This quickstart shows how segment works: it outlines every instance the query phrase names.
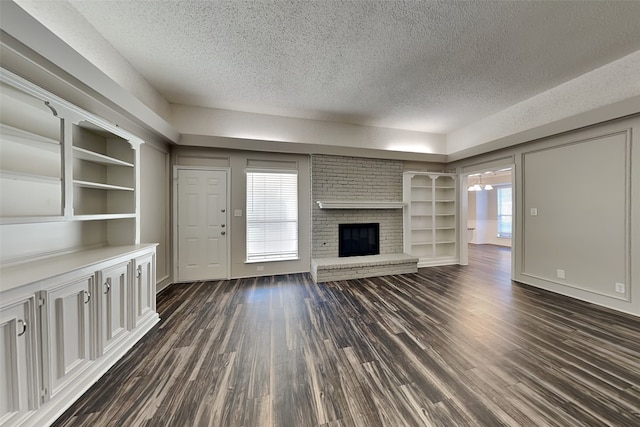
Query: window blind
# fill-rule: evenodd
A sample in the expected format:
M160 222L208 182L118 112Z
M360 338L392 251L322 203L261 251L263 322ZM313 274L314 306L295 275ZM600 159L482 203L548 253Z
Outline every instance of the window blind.
M246 244L247 252L247 262L255 262L298 259L298 198L297 171L289 171L247 170Z

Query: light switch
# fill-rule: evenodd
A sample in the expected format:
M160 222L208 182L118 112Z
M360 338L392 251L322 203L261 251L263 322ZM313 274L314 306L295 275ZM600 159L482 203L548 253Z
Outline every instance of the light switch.
M240 209L235 209L234 212L234 216L237 217L242 217L242 210Z
M538 215L538 211L537 208L531 208L530 211L531 216L536 216Z

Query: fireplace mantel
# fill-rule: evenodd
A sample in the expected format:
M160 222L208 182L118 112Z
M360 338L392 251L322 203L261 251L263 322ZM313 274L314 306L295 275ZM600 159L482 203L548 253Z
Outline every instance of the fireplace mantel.
M402 209L404 205L403 201L398 202L382 201L345 200L320 200L316 202L321 209Z

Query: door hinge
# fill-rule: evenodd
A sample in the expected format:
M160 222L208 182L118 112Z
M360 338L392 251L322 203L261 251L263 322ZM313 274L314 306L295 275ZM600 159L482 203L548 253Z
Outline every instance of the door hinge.
M40 307L44 306L46 301L45 302L45 298L38 298L37 301L37 306Z
M46 388L42 388L40 392L41 403L44 403L45 401L45 399L48 394L48 390Z

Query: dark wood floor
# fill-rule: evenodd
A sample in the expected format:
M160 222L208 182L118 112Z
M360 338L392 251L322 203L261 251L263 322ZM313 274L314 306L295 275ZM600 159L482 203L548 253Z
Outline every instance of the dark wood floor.
M470 265L421 269L417 274L315 284L305 274L174 285L157 296L162 322L57 421L56 426L417 426L640 426L640 319L511 282L509 278L509 250L490 246L470 249Z

